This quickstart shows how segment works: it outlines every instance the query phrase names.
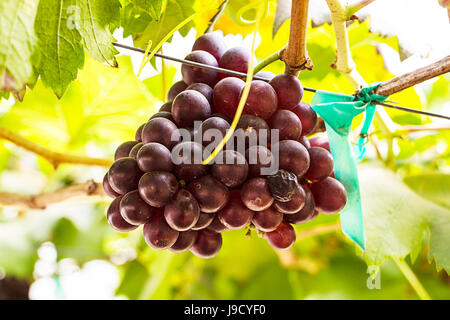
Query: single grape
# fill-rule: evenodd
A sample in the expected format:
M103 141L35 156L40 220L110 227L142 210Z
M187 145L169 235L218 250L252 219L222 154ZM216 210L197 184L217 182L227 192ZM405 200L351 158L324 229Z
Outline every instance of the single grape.
M308 139L304 136L300 136L297 140L299 142L307 149L311 148L311 145Z
M241 92L245 85L245 82L238 78L230 77L219 81L213 89L213 99L215 108L218 112L227 116L231 119L233 119L239 103L240 99Z
M289 224L283 221L278 227L278 228L273 231L265 233L265 236L271 246L276 249L286 249L292 246L295 242L296 238L296 234L294 228Z
M249 224L252 220L253 216L253 211L244 206L240 197L240 190L231 190L229 200L224 208L217 212L217 215L220 221L224 225L229 229L240 229L244 227Z
M219 76L218 72L211 70L201 68L183 64L181 69L182 73L183 79L188 85L195 83L205 83L212 87L219 81ZM185 60L196 62L216 67L218 66L217 60L210 53L201 50L197 50L190 53L185 57Z
M174 145L178 142L180 137L178 129L176 125L171 121L167 119L163 118L156 118L147 122L143 129L142 134L142 142L145 144L152 142L157 142L162 144L171 150Z
M135 159L129 157L125 158L122 158L114 162L110 168L108 172L108 181L113 190L118 193L122 195L130 191L137 189L138 184L141 177L143 173L139 168Z
M226 134L227 130L230 128L230 124L222 118L213 116L204 121L201 125L202 138L202 142L205 147L210 145L208 149L216 147L220 142Z
M271 206L274 200L270 192L268 183L265 178L252 178L244 183L241 188L241 199L245 206L251 210L256 211L261 211L266 209Z
M114 157L114 160L117 160L123 158L129 157L129 154L132 148L137 144L138 144L138 141L128 141L123 143L116 149Z
M157 111L160 112L171 112L172 106L172 101L169 101L165 103L160 107L161 108Z
M122 201L122 196L119 196L112 201L107 211L107 220L110 226L115 230L121 232L128 232L133 230L137 228L137 226L136 225L132 225L125 221L121 215L119 206L121 199Z
M272 86L265 82L260 80L253 80L251 84L250 90L245 104L243 114L248 114L256 116L268 121L275 112L277 108L277 96L275 91Z
M267 80L268 81L272 80L276 75L276 74L270 71L263 70L256 73L255 76L263 78Z
M178 182L175 176L169 172L153 171L154 172L145 173L142 177L139 182L138 190L141 197L146 202L151 206L159 208L165 206L175 194L178 190L179 186Z
M222 68L239 72L243 73L247 73L248 69L248 66L250 58L250 53L247 49L240 47L233 47L235 48L228 49L222 56L219 61L219 66ZM222 79L228 77L234 77L225 73L220 73L220 78Z
M133 225L138 225L146 223L153 215L156 211L156 209L150 206L144 201L140 198L138 190L134 190L129 192L123 196L120 202L120 213L125 221Z
M202 121L208 118L211 114L211 110L210 105L207 99L200 92L193 90L185 90L177 96L173 102L172 107L172 113L176 124L180 127L194 127L194 121Z
M320 147L325 149L330 152L331 152L330 149L328 138L326 134L320 134L322 135L318 135L311 138L309 140L311 147Z
M201 177L207 174L208 168L207 166L202 164L203 156L203 146L198 143L190 141L186 141L178 144L173 148L172 153L172 161L175 165L174 174L180 179L187 181L191 181Z
M313 182L316 182L324 179L329 176L333 171L334 166L334 162L332 157L330 153L326 149L318 147L312 147L308 150L310 158L310 165L308 170L303 177Z
M248 177L254 177L270 174L272 170L270 169L275 160L270 150L263 146L258 145L256 146L252 146L246 150L246 158L249 165L249 170ZM265 171L262 169L265 168Z
M308 170L310 163L309 155L307 149L300 143L296 141L292 140L284 140L279 142L277 146L278 148L279 168L287 171L291 172L300 177ZM276 149L276 147L271 149L273 154Z
M310 189L313 195L316 209L321 213L330 214L336 213L343 209L347 201L347 193L344 186L338 180L328 177L321 181L317 182L310 185Z
M134 158L132 159L136 159L137 158L137 154L143 145L143 144L144 143L140 142L134 146L130 151L129 157Z
M298 78L292 75L288 74L280 74L271 79L269 83L274 89L276 91L278 100L278 107L282 109L291 109L295 107L299 103L303 96L303 87L301 83Z
M222 238L221 234L205 229L198 231L196 241L192 247L191 247L190 251L197 256L203 258L211 258L215 256L220 250L222 246Z
M148 246L154 249L158 250L169 249L177 240L179 235L178 231L172 229L167 223L162 212L157 212L159 213L154 214L150 221L144 224L143 233L144 239Z
M165 146L159 143L155 142L151 142L142 146L137 155L137 162L139 167L143 172L160 171L166 171L170 172L173 168L171 153Z
M167 222L172 229L179 231L184 231L188 230L194 226L199 219L200 211L199 206L197 201L190 192L184 189L180 189L171 200L164 208L164 216Z
M204 34L195 40L192 51L201 50L205 51L209 53L215 57L218 62L227 49L223 36L220 31L215 31L213 32L209 32Z
M192 230L188 230L188 231L179 232L179 235L176 241L169 249L169 251L173 252L178 253L184 252L190 249L195 242L197 237L197 231Z
M219 233L229 230L220 220L217 214L216 215L215 213L214 218L207 228L208 230L213 231Z
M244 156L236 151L230 150L224 150L219 153L215 159L214 163L211 167L211 175L219 181L231 189L240 185L246 180L248 173L248 165L246 160Z
M186 90L192 90L197 91L203 95L208 101L211 107L212 107L213 103L213 89L208 85L204 83L194 83L190 85L189 85Z
M290 214L284 215L284 220L288 222L288 223L297 224L302 224L310 221L315 218L316 214L315 213L315 204L313 196L309 188L304 188L305 194L305 202L303 208L299 211L293 214Z
M120 194L114 191L110 185L109 183L108 176L108 171L103 178L103 184L102 182L103 188L104 190L107 195L113 198L120 196Z
M221 118L227 122L227 123L231 124L231 123L233 119L224 114L220 113L216 113L218 112L211 114L211 117L217 117Z
M142 131L146 123L144 123L140 125L135 134L135 140L138 142L142 142Z
M303 136L307 136L308 135L312 132L316 125L318 120L316 112L310 107L310 105L304 102L301 102L298 104L293 108L290 110L293 112L298 116L302 124L302 131L301 135Z
M295 194L292 199L286 202L283 202L275 200L273 207L280 212L286 214L292 214L296 213L302 209L304 207L306 199L306 193L303 187L301 185L298 187L298 191Z
M294 173L280 169L274 174L266 177L268 182L270 192L276 201L281 202L287 202L293 199L293 198L298 191L299 187L297 177Z
M270 119L269 124L271 129L279 130L279 140L287 140L289 139L296 140L299 138L302 131L302 126L300 121L296 115L292 112L288 110L277 110L274 114Z
M151 120L157 118L164 118L171 121L175 123L174 117L173 116L171 112L164 111L160 111L151 116L149 120Z
M214 219L215 215L214 213L210 213L200 212L199 219L198 219L196 224L190 229L195 230L200 230L208 227Z
M168 93L167 99L169 102L174 100L175 98L178 94L186 89L188 85L183 81L182 80L173 84L169 90Z
M283 213L276 210L272 206L262 211L255 212L253 216L252 222L258 230L265 232L275 231L283 220Z
M194 196L197 200L200 206L201 211L208 213L216 212L225 206L228 200L229 196L229 192L227 187L209 175L204 176L195 180L189 184L187 188Z
M246 149L256 145L261 144L267 145L267 144L270 139L270 128L266 121L259 117L251 115L243 115L239 120L232 138L229 140L233 139L234 149L244 154ZM231 141L227 144L230 145Z

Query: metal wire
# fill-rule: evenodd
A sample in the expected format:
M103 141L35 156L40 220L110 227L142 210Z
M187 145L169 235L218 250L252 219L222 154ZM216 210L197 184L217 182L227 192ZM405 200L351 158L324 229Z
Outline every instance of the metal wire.
M239 72L218 67L211 66L196 62L178 58L169 56L159 53L155 53L154 56L164 59L173 61L192 66L215 71L235 76L242 78L248 76L244 73ZM450 120L449 116L439 114L410 108L403 107L385 103L374 102L374 104L407 112L430 116ZM114 46L133 51L145 54L145 50L138 48L118 43L113 43ZM253 76L254 80L270 81L270 79L258 76ZM318 91L316 89L307 87L303 87L305 91L314 92Z

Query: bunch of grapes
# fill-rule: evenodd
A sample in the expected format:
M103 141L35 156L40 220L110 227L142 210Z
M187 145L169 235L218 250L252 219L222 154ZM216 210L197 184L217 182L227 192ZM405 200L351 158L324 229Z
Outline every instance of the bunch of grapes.
M115 161L103 179L104 192L114 198L107 211L107 221L117 231L128 232L143 224L144 240L153 249L167 249L174 252L190 251L199 257L208 258L215 256L222 247L222 231L253 228L276 249L290 248L297 237L292 225L312 221L319 213L330 214L340 211L347 202L346 189L333 175L333 160L326 137L319 136L308 139L317 122L317 116L308 104L301 101L303 94L302 84L296 77L286 74L276 75L265 70L256 74L269 81L253 80L242 116L233 135L225 146L209 164L202 164L227 133L238 106L245 83L239 78L218 72L187 65L182 65L183 80L173 84L168 93L168 101L162 105L159 111L137 129L134 141L123 142L115 152ZM186 60L246 73L250 57L249 52L243 48L227 49L221 33L213 32L200 36L194 44L193 51L186 56Z

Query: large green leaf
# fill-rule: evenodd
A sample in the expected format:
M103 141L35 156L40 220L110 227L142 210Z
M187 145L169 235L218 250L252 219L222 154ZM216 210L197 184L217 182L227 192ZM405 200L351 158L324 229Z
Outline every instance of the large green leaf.
M140 11L144 12L150 16L153 19L157 21L160 19L162 13L163 5L164 0L130 0L130 3L136 8Z
M425 174L406 177L404 180L407 185L423 197L449 209L450 209L450 174L440 174L437 173L433 174Z
M378 167L363 165L359 171L367 241L367 247L364 256L369 265L379 265L387 258L394 256L403 258L410 254L413 260L418 254L422 247L422 239L429 233L430 237L429 246L429 258L435 260L438 269L443 268L450 271L450 252L447 247L450 242L450 210L434 203L422 197L413 191L391 171Z
M76 0L46 0L39 2L35 25L35 29L38 39L38 43L41 55L41 59L38 70L45 85L51 87L57 96L61 98L66 90L70 82L77 78L78 69L82 67L84 62L84 55L80 32L76 28L76 22L79 9L76 5Z
M77 0L77 4L79 12L76 16L77 27L82 37L83 44L87 52L94 58L103 63L106 63L113 67L117 67L117 63L115 56L118 52L112 44L114 40L110 31L110 27L113 22L120 20L120 2L117 0L98 0L94 1L84 0Z

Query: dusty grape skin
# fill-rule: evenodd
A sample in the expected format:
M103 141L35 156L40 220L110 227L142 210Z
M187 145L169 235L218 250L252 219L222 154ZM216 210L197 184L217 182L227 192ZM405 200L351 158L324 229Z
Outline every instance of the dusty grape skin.
M263 70L256 73L255 76L261 77L267 80L268 81L272 80L276 75L276 74L270 71Z
M190 229L193 230L200 230L206 228L211 224L215 217L215 215L214 213L210 213L200 212L199 218L196 224Z
M147 122L143 129L142 134L142 141L145 145L150 142L157 142L162 144L170 150L179 140L172 141L171 136L180 137L177 126L171 121L167 119L163 118L156 118Z
M159 208L165 206L175 194L178 190L179 186L178 182L175 176L169 172L153 171L154 172L145 173L140 180L138 188L141 198L151 206Z
M222 164L214 163L211 167L211 175L226 186L230 188L236 187L240 185L246 180L248 173L248 165L246 160L244 156L236 151L230 150L224 150L219 153L215 159L216 161L218 158L222 159Z
M303 96L303 87L301 83L298 78L292 75L288 74L280 74L271 79L269 83L274 89L276 91L278 100L278 107L282 109L291 109L295 107L299 103Z
M293 173L299 177L303 176L304 173L308 170L310 162L309 155L307 150L300 142L292 140L284 140L279 142L278 146L279 150L279 168Z
M177 82L172 85L168 92L167 99L169 102L174 100L175 98L178 94L186 89L188 85L183 81L182 80Z
M144 123L140 125L135 134L135 140L138 142L142 142L142 131L146 123Z
M198 231L196 241L192 247L191 247L190 251L197 256L203 258L211 258L215 256L220 250L222 246L222 237L220 233L216 233L207 229L202 230Z
M123 143L118 146L115 152L114 159L115 161L120 159L123 158L129 157L129 154L132 148L137 144L138 144L138 141L128 141Z
M257 116L267 121L268 121L277 109L277 96L275 90L267 83L263 81L259 80L253 80L251 84L250 90L244 107L243 114L247 114Z
M128 157L126 158L122 158L114 162L110 168L108 172L108 181L112 189L116 192L122 195L130 191L137 189L138 183L143 173L139 168L135 159Z
M172 107L172 113L176 124L180 127L194 127L194 121L202 121L210 117L211 113L211 108L209 103L207 99L200 92L193 90L185 90L177 96L173 102Z
M298 117L292 112L288 110L277 110L274 114L270 119L269 124L271 129L275 129L279 130L279 140L290 140L288 139L296 140L300 137L302 130L302 125Z
M165 111L159 111L150 117L149 120L151 120L157 118L164 118L171 121L175 123L175 122L174 118L171 112Z
M312 182L316 182L322 180L331 175L333 171L334 166L334 162L332 157L330 153L326 149L318 147L312 147L308 150L310 158L310 165L308 171L302 176Z
M143 145L143 144L144 143L140 142L134 146L130 151L129 156L130 157L134 159L138 158L137 157L137 154Z
M326 134L320 134L322 135L318 135L311 138L309 140L311 147L320 147L325 149L330 152L331 152L330 149L328 138Z
M205 83L212 87L219 81L219 73L215 71L210 70L191 66L183 64L181 70L184 82L189 85L196 83ZM198 50L190 53L185 57L185 60L192 61L216 67L218 66L218 63L214 56L209 53L205 51Z
M228 200L229 196L229 191L227 187L209 175L204 176L195 180L189 184L187 188L194 196L197 200L200 206L201 211L208 213L212 213L216 212L221 209L225 206Z
M306 193L303 187L300 185L297 192L291 200L286 202L282 202L275 200L273 207L280 212L286 214L292 214L296 213L302 209L304 207L306 199Z
M241 199L245 206L249 209L255 211L261 211L266 209L271 206L274 201L274 199L271 194L269 188L266 178L252 178L244 183L241 188Z
M199 218L200 211L199 206L196 200L190 192L184 189L180 189L171 200L164 208L164 216L167 222L172 229L179 231L184 231L188 230L194 226L197 222Z
M241 92L245 85L245 82L238 78L230 77L219 81L213 89L213 99L215 108L218 112L227 116L232 119L233 119L239 103L240 99Z
M157 111L160 112L171 112L172 106L172 101L169 101L165 103L160 107L161 108Z
M210 230L211 231L219 233L224 232L229 230L220 220L216 213L213 219L209 225L206 229Z
M250 54L248 50L244 48L240 47L233 47L235 48L228 49L222 56L219 61L219 67L226 69L235 71L243 73L247 73L248 69L248 66L250 58ZM229 77L234 77L234 76L222 73L219 73L221 79Z
M343 209L347 201L347 193L344 186L338 180L328 177L323 180L310 185L310 189L313 195L316 209L321 213L330 214L336 213Z
M304 136L300 136L297 140L299 142L307 149L311 148L311 145L308 139Z
M247 149L257 144L263 144L267 145L268 141L270 141L270 128L266 121L259 117L252 115L243 115L239 120L237 125L236 130L233 136L230 140L234 138L234 149L238 149L243 142L244 144L244 149L242 153ZM265 129L267 141L264 141L262 133L263 133ZM245 141L237 141L243 137Z
M273 231L265 233L265 236L269 243L272 247L279 250L282 249L286 249L292 246L295 242L296 238L296 234L294 228L289 224L283 221L278 228Z
M316 112L310 107L310 105L304 102L301 102L298 104L293 108L290 110L293 112L297 115L300 120L302 124L302 131L301 135L303 136L307 136L308 135L312 132L316 125L318 120Z
M294 214L290 214L284 215L284 220L288 222L288 223L297 224L302 224L310 221L315 218L318 214L315 214L315 204L313 196L309 188L304 188L305 192L305 203L302 209Z
M230 197L228 202L224 208L217 212L217 216L222 224L231 230L235 230L240 229L244 227L250 223L253 217L253 211L248 209L242 202L240 196L240 190L232 190L230 193Z
M255 212L253 216L252 222L258 230L265 232L270 232L276 230L283 220L283 214L272 206L262 211Z
M209 53L215 57L218 62L222 56L226 51L227 47L224 41L223 36L219 31L212 32L206 33L196 39L192 48L192 51L200 50L205 51Z
M204 83L194 83L190 85L189 85L186 90L193 90L198 92L202 94L208 101L211 107L211 113L213 112L212 108L213 104L213 89L208 85Z
M151 142L142 146L137 155L137 162L139 167L143 172L158 171L166 171L170 172L173 168L171 153L165 146L159 143L155 142Z
M179 144L174 147L172 151L172 158L175 163L174 169L174 173L178 178L188 182L199 178L207 174L208 170L208 166L204 165L201 163L203 155L203 146L198 143L190 141L186 141ZM198 157L198 163L196 163L196 157Z
M120 194L114 191L110 185L108 179L108 171L104 176L102 184L103 185L103 189L107 195L113 198L120 196Z
M125 221L121 215L119 206L123 196L119 196L112 201L107 211L107 220L110 226L115 230L121 232L128 232L133 230L137 228L137 226L136 225L132 225Z
M125 221L133 225L140 225L146 223L152 216L156 211L156 209L150 206L144 201L140 198L138 190L134 190L129 192L123 196L120 202L120 213Z
M226 134L227 130L230 128L230 124L224 119L219 117L212 116L204 121L201 125L202 138L202 142L205 147L212 143L212 146L216 146L221 142L219 141L215 141L218 140L213 137L208 138L207 139L206 134L209 129L215 129L219 130L222 135L222 139Z
M172 252L179 253L184 252L190 249L195 242L197 237L197 231L192 230L188 230L188 231L179 232L179 233L178 237L176 241L168 250Z
M173 245L174 245L178 238L179 232L170 228L163 216L162 212L157 212L159 213L154 214L150 221L144 224L143 231L144 239L148 246L156 250L169 249Z
M257 145L259 146L252 146L246 150L246 158L249 165L249 170L248 177L257 177L261 175L261 169L264 168L270 168L270 167L274 160L274 158L270 150L263 146ZM256 159L256 163L250 163L250 157L253 152L255 152ZM261 159L267 161L267 163L261 161Z

